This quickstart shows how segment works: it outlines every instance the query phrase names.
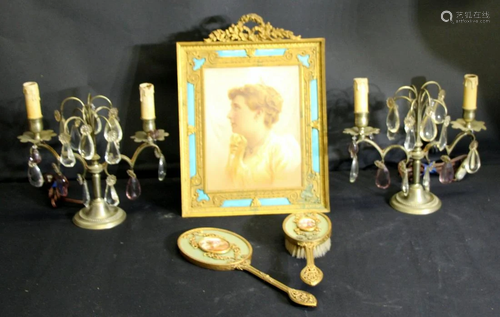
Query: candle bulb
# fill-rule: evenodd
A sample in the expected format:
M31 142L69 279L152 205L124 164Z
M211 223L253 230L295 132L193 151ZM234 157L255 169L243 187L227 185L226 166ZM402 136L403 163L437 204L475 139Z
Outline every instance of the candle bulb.
M23 94L24 92L28 119L39 119L43 117L41 110L39 90L38 84L35 82L27 82L23 84Z
M369 90L368 85L368 79L366 78L354 78L354 112L357 113L368 113L368 94Z
M150 120L155 119L155 114L154 91L154 85L149 83L141 83L140 86L141 113L141 118L144 120Z
M466 74L464 77L464 86L463 109L466 110L476 110L477 104L477 92L478 80L478 76L473 74Z

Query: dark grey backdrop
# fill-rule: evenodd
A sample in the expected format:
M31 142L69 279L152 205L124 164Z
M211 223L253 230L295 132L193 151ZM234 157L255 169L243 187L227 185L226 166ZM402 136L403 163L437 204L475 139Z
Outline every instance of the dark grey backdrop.
M498 204L499 182L499 95L497 91L500 15L499 1L334 1L298 0L276 1L136 1L126 0L24 1L0 1L0 316L209 316L498 316L500 305L500 240ZM213 29L222 28L253 11L277 27L288 29L305 37L325 37L330 161L330 199L332 203L332 250L316 263L325 273L325 280L316 287L305 287L298 275L305 262L293 258L285 251L281 224L286 215L181 219L175 41L202 40ZM117 183L122 208L129 214L126 221L116 228L98 232L80 229L71 224L71 218L81 206L67 203L56 209L49 206L46 189L31 188L25 176L29 147L15 138L27 128L22 82L36 80L41 87L46 128L58 129L52 114L63 99L73 94L84 99L87 93L108 95L119 108L126 137L141 128L138 85L146 80L156 86L157 125L171 132L171 137L160 145L168 160L170 180L143 179L156 174L156 160L148 151L136 167L144 191L139 199L131 202L124 197L125 179ZM447 91L447 103L453 118L461 116L462 82L464 73L479 74L478 119L486 121L489 130L478 135L483 168L457 184L443 185L434 177L431 190L443 201L442 209L431 215L419 217L396 212L387 205L390 197L399 190L400 182L392 168L393 185L385 191L373 186L374 171L361 171L356 184L348 184L349 158L345 149L349 138L340 132L353 124L352 78L364 76L370 78L370 103L373 125L382 127L386 113L385 99L401 86L425 77L439 82ZM187 263L176 248L177 237L186 230L203 226L213 226L232 230L246 237L254 247L253 264L286 284L314 293L320 302L316 310L293 306L284 294L242 272L211 272ZM455 12L486 11L491 15L489 24L449 24L440 20L442 10ZM368 149L363 149L363 166L369 166L376 156ZM122 143L123 153L130 155L136 146L128 138ZM80 187L73 185L70 196L78 198ZM376 140L387 145L385 133ZM123 164L117 174L125 177ZM43 152L45 164L52 160ZM72 176L77 168L65 171Z
M463 74L474 73L479 75L478 119L486 121L489 130L479 135L483 163L487 163L490 151L498 147L499 118L497 84L500 21L498 1L483 1L304 1L195 1L28 1L22 1L0 3L0 116L1 138L0 180L25 180L29 146L18 142L16 137L27 128L22 82L38 81L41 91L45 127L59 131L52 114L63 99L71 95L85 98L88 93L108 95L119 109L126 139L122 144L123 153L131 155L136 146L127 137L141 128L138 85L145 81L153 83L156 89L157 126L170 131L171 137L161 145L168 161L170 178L179 176L179 153L175 41L201 41L210 31L237 22L240 16L254 12L277 27L288 29L305 37L326 37L326 77L328 108L330 169L343 169L349 166L346 144L350 139L340 132L353 123L352 81L354 77L368 77L370 82L371 123L383 127L386 113L385 100L400 86L411 83L416 76L438 81L447 91L447 102L453 119L461 115ZM440 17L442 10L457 12L489 12L490 24L453 24L443 22ZM151 152L141 158L137 168L140 176L148 176L157 168ZM376 155L367 151L363 166L371 164ZM383 144L389 143L383 133L376 139ZM44 153L46 171L51 157ZM124 166L119 166L118 176L124 176ZM77 173L74 169L66 172L70 177ZM55 138L52 143L59 150L59 143Z

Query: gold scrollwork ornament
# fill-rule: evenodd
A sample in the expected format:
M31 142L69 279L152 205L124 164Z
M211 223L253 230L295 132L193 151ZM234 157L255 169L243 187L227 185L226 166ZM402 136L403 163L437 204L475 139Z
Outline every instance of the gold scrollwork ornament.
M286 30L282 28L274 28L269 22L265 23L262 17L256 14L248 14L241 17L237 24L232 24L228 29L224 30L219 29L212 32L204 41L208 43L219 42L227 42L250 41L254 42L267 41L274 41L286 39L295 40L300 39L300 35L294 35L292 31ZM252 29L245 25L248 22L253 22L257 24Z

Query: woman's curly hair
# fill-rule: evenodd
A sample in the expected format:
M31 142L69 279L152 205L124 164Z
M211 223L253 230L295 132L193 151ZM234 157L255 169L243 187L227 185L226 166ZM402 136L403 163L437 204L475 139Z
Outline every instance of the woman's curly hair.
M262 84L248 84L241 87L237 87L229 90L228 95L229 99L232 100L239 95L243 96L249 108L254 111L261 110L264 112L264 123L269 128L279 120L279 115L282 109L283 99L279 93L272 87Z

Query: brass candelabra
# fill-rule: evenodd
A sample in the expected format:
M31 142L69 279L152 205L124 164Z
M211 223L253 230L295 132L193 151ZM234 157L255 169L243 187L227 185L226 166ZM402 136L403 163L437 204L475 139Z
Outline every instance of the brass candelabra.
M387 188L390 184L390 178L389 171L385 164L385 157L391 150L400 149L405 153L406 159L399 162L398 169L402 175L402 190L394 195L390 201L390 205L396 210L410 214L423 215L433 213L441 207L441 200L430 191L430 173L436 162L429 160L429 151L434 148L447 152L441 156L442 164L439 177L440 182L447 184L456 181L462 180L467 173L471 174L477 172L481 165L478 149L478 143L474 133L486 129L484 122L475 120L478 78L476 75L465 75L464 82L463 118L451 122L445 102L445 92L437 82L433 81L426 82L419 90L414 85L400 87L393 96L387 100L388 112L386 122L388 139L393 141L395 134L400 130L400 118L399 107L408 106L408 110L403 121L406 135L404 145L394 144L383 149L372 140L372 135L378 134L380 130L369 126L368 97L368 80L364 78L358 78L354 80L355 101L355 126L344 130L344 133L352 135L352 140L348 149L352 159L350 175L350 181L355 182L359 172L358 155L360 143L367 143L374 147L380 155L381 159L374 163L378 168L376 175L376 185L380 188ZM466 157L455 172L450 157L458 142L466 137L470 137L469 151ZM447 129L450 123L453 129L462 130L449 145L447 139ZM408 166L412 169L413 178L410 185ZM438 128L441 124L441 130L438 138ZM421 169L426 161L422 176Z
M100 95L93 97L89 95L86 103L75 97L70 97L63 100L59 110L55 110L55 119L60 123L60 133L58 137L62 145L60 155L55 151L53 147L47 144L56 134L51 130L44 130L43 125L38 86L37 82L28 82L22 87L25 95L30 129L18 137L22 143L32 143L28 165L28 175L30 183L37 188L43 186L44 178L38 165L41 161L40 148L48 150L57 160L60 165L69 168L75 166L77 160L83 165L83 173L78 174L78 181L82 186L84 207L72 218L75 225L87 229L108 229L117 226L126 219L126 213L119 206L119 197L114 186L117 180L115 176L108 172L108 166L117 164L122 161L128 162L129 168L127 172L130 177L127 184L126 195L131 200L137 199L141 193L140 183L134 171L134 167L139 154L145 149L149 147L153 148L156 156L159 160L158 173L159 181L163 180L166 174L166 161L155 141L163 141L168 134L164 130L156 129L154 105L154 88L152 84L146 83L140 85L141 99L141 115L143 122L143 131L136 132L132 138L140 144L131 158L120 153L120 142L123 136L122 129L119 123L118 110L107 97ZM103 163L97 152L97 136L102 132L107 144ZM65 106L71 102L76 105L68 118L64 116ZM93 194L91 198L86 178L87 173L91 174ZM107 177L104 194L102 194L101 177L103 171ZM65 178L61 177L56 180L56 186L60 186L63 191ZM97 107L97 103L105 103Z

